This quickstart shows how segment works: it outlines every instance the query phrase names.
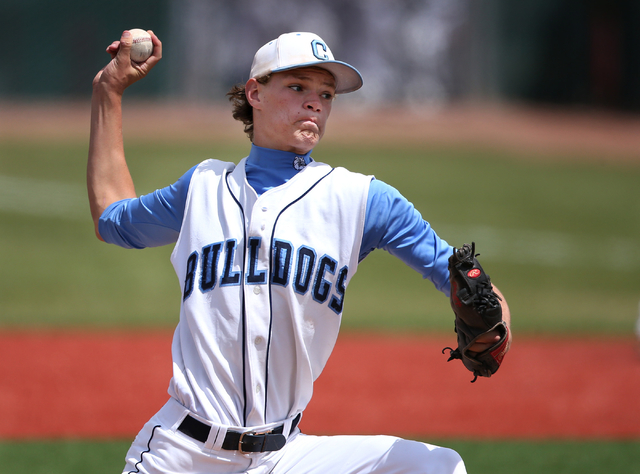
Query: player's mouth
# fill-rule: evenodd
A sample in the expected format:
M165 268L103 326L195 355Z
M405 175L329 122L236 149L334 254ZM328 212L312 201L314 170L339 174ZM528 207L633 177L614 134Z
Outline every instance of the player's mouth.
M319 132L319 126L316 118L306 118L299 120L299 123L302 128L313 130Z

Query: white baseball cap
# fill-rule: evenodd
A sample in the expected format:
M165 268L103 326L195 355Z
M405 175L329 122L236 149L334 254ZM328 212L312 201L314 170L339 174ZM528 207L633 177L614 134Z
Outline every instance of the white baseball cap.
M255 78L273 73L304 67L319 67L327 70L333 75L336 81L336 94L352 92L362 87L363 82L362 77L358 70L346 63L335 60L333 55L326 43L318 36L312 33L304 32L294 32L284 34L264 45L256 52L251 69L250 76Z

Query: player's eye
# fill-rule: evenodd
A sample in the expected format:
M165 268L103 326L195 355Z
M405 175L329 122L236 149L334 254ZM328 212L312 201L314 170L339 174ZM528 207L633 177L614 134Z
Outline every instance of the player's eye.
M303 90L302 87L302 86L295 84L293 85L291 85L288 87L297 92L301 92Z
M326 93L321 94L322 98L326 100L333 100L335 95L329 92L324 92Z

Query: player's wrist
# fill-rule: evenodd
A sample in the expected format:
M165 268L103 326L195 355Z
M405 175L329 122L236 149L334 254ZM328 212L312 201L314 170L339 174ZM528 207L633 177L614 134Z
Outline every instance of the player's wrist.
M136 80L131 80L126 73L119 73L113 61L96 75L92 83L93 93L101 95L107 94L115 97L123 95L126 87Z
M115 85L105 81L94 81L93 88L93 100L103 104L117 104L121 103L124 89L116 86Z

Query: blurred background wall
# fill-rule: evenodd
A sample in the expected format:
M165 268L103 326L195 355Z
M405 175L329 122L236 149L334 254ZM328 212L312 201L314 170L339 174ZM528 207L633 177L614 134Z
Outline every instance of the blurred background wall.
M263 44L285 31L314 31L326 40L337 57L358 67L365 79L365 88L347 100L374 105L400 103L418 107L470 100L513 101L615 109L631 112L640 112L640 0L325 0L317 3L294 0L115 0L108 2L89 2L85 0L1 0L0 13L0 100L82 99L90 97L92 76L109 60L104 48L125 29L136 27L154 30L164 42L164 58L142 88L134 86L129 94L143 97L213 102L225 100L223 95L234 82L245 82L254 52Z

